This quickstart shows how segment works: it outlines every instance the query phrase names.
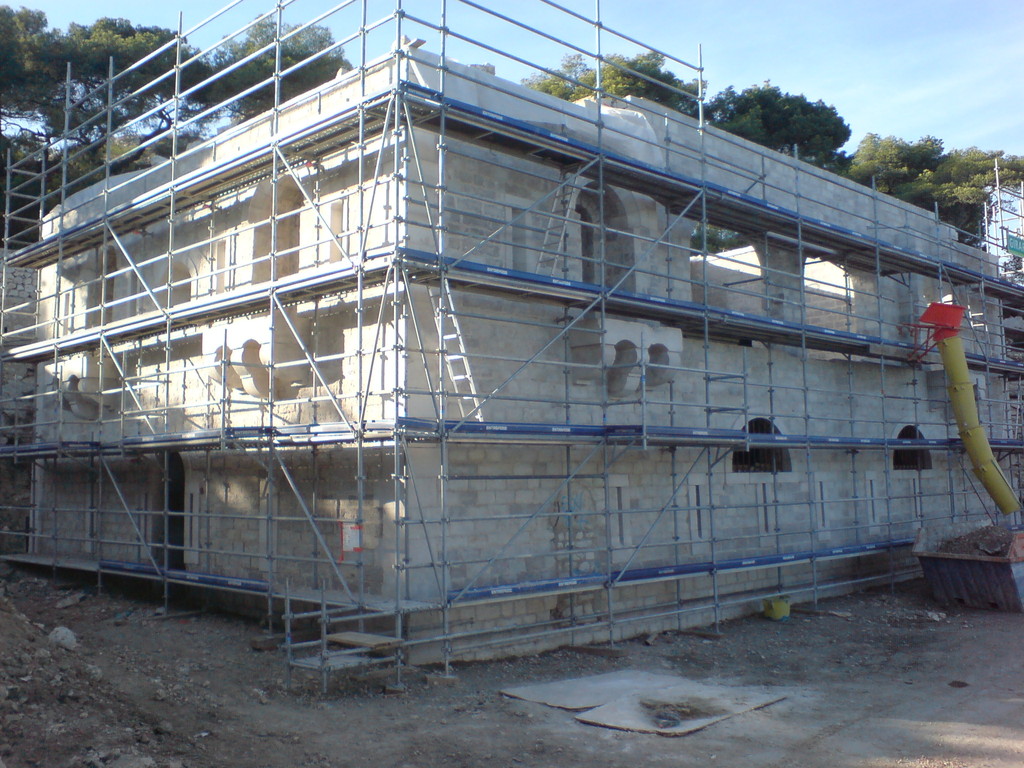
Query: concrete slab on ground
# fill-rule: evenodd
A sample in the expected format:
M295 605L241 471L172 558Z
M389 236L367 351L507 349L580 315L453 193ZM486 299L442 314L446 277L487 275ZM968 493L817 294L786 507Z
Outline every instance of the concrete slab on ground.
M783 700L785 696L766 688L746 686L730 686L695 682L678 676L652 673L640 670L626 670L606 674L553 682L509 688L502 691L503 695L577 712L576 719L583 723L620 730L671 736L682 736L739 714L762 708Z

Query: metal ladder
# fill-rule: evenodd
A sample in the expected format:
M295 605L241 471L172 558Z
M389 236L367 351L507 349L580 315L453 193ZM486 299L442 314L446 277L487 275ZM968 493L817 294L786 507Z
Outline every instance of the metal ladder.
M483 421L480 403L465 346L464 338L459 320L454 308L454 298L447 280L443 279L438 286L429 288L429 293L439 339L439 353L443 357L446 371L452 388L449 394L454 395L461 417L465 418L472 414L472 418L477 421Z
M570 215L574 209L581 189L577 183L580 173L570 174L563 172L560 179L558 191L552 196L550 213L544 214L547 222L536 268L538 274L554 276L560 262L565 256Z

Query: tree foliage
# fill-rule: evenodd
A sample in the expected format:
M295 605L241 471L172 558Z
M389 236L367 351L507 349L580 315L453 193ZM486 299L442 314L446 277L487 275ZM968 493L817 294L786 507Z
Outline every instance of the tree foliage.
M832 170L840 170L847 160L841 149L850 138L851 130L836 109L820 100L813 102L804 96L784 93L779 87L767 83L747 88L738 93L731 85L710 100L705 110L705 118L715 126L777 151L796 155L810 163Z
M43 12L0 6L0 31L6 41L0 52L0 134L31 133L41 138L63 134L67 93L73 105L68 121L74 140L86 145L107 131L107 119L96 120L110 102L115 105L108 119L114 128L134 121L141 133L170 128L176 109L179 120L240 95L225 108L235 118L250 117L274 106L274 75L277 65L277 23L273 17L263 18L249 27L245 34L204 58L195 58L195 49L185 46L183 59L192 59L175 82L175 32L157 27L137 26L124 19L103 18L90 25L71 24L66 32L49 28ZM316 25L300 29L284 24L280 49L281 102L331 79L349 65L327 29ZM112 94L106 89L112 62L115 75ZM200 88L195 88L215 72L224 74ZM174 102L175 93L188 94Z
M259 19L240 37L207 56L197 58L195 49L183 44L181 60L189 64L176 70L179 51L174 31L134 24L125 19L102 18L90 25L71 24L66 31L50 28L44 12L0 5L0 157L10 150L16 160L60 137L57 146L66 151L68 180L98 178L95 172L103 167L115 174L138 167L152 154L168 155L172 125L189 125L176 133L179 144L212 130L226 118L244 119L273 107L277 83L281 102L334 78L348 63L327 28L282 26L280 47L276 42L278 30L275 17ZM207 119L189 122L200 114ZM275 83L275 72L284 73Z
M135 25L124 19L103 18L90 25L71 24L66 31L50 28L44 12L1 5L0 22L0 151L22 156L64 132L66 119L71 132L65 140L75 147L71 178L85 175L114 157L113 173L135 167L147 152L165 151L150 141L168 130L176 117L180 122L204 112L211 119L192 125L191 134L200 135L223 117L244 120L331 79L350 65L326 28L281 25L271 16L255 21L246 32L205 58L194 58L194 48L183 51L192 62L181 70L177 84L173 75L176 54L172 30ZM964 230L976 232L994 183L993 162L999 157L1005 183L1024 180L1024 158L972 149L946 151L938 138L926 137L914 142L869 133L851 158L841 151L851 131L834 107L766 84L737 91L730 86L705 102L704 115L711 124L778 151L797 153L801 158L925 208L937 206L942 219ZM599 73L582 55L567 56L556 71L526 79L526 85L566 100L578 100L602 91L615 97L639 96L692 116L698 115L698 80L683 80L667 69L663 55L648 53L630 56L606 56ZM132 127L117 133L117 147L107 146L109 128ZM112 59L115 73L112 94L106 88ZM65 115L65 96L70 95L73 108Z
M282 72L279 97L282 102L336 77L339 71L352 69L341 49L334 46L334 40L329 30L319 26L301 27L285 24L281 26L280 65L277 65L278 24L274 17L266 17L250 26L243 37L230 41L213 53L211 63L216 72L228 70L228 75L215 83L203 95L210 101L228 103L227 109L235 118L248 118L272 108L275 102L274 72Z
M47 62L54 33L49 31L44 13L23 8L17 11L7 6L0 6L0 34L4 43L0 48L0 134L18 133L35 117L39 110L48 106L53 74Z
M698 111L698 80L684 81L664 68L665 58L658 53L645 53L629 58L616 54L606 57L600 71L602 91L616 97L635 96L642 97L695 117ZM575 101L595 95L598 89L598 71L589 65L582 55L574 54L564 58L559 68L550 74L539 74L524 80L527 86L569 101Z
M114 105L109 122L117 126L168 101L175 90L173 77L159 77L174 68L175 52L170 48L115 78L111 94L105 87L112 61L115 72L122 70L174 40L174 32L156 27L133 26L128 20L103 18L88 26L72 24L66 32L50 29L42 12L0 6L0 32L6 40L0 59L4 77L0 81L0 133L6 136L30 134L42 138L62 135L65 128L65 107L68 96L73 107L67 115L69 129L75 132L73 140L83 144L89 143L106 130L108 121L95 119L111 101ZM167 109L157 109L144 125L170 125L170 117ZM205 76L209 71L200 72L197 67L195 77Z
M892 136L884 138L876 134L868 134L861 142L852 158L847 174L850 178L867 185L873 184L880 191L927 209L937 208L942 220L959 228L965 241L976 241L980 235L979 226L984 218L984 208L995 185L995 162L998 158L1002 172L1000 181L1004 184L1024 181L1024 157L1009 156L1002 152L988 152L973 148L945 152L941 139L927 137L911 142Z

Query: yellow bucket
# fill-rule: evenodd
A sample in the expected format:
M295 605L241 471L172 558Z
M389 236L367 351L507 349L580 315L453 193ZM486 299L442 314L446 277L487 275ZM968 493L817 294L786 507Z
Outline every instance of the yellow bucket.
M763 615L770 620L781 621L789 618L790 614L790 598L787 596L778 596L780 597L767 598L762 601Z

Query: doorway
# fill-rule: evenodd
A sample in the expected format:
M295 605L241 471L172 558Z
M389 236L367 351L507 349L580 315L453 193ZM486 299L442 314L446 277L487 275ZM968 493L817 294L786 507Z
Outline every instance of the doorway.
M158 567L176 570L185 570L185 555L184 551L186 523L185 499L186 495L184 463L179 453L171 452L165 456L164 495L166 510L157 514L154 520L152 541L154 545L151 552Z

